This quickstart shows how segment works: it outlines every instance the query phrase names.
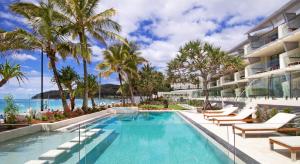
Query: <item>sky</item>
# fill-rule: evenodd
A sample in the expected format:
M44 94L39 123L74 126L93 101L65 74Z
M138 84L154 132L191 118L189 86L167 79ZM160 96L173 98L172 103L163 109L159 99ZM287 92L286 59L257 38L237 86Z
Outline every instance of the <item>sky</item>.
M198 39L209 42L220 47L224 50L228 50L247 38L245 32L249 29L257 24L277 9L289 1L287 0L188 0L103 0L99 3L95 12L97 13L109 8L113 8L117 10L117 14L113 19L119 23L122 27L120 34L124 37L137 42L141 49L141 55L149 61L158 70L164 72L166 68L166 64L175 57L179 47L188 41ZM21 51L19 50L0 56L1 64L7 60L12 63L21 65L23 71L26 75L27 79L19 85L16 79L12 79L4 86L0 88L0 99L6 95L11 94L16 98L28 98L40 92L41 58L41 52L37 50L33 51ZM0 29L11 30L18 28L31 28L26 24L26 20L20 16L13 13L9 10L9 5L18 0L0 0ZM89 73L97 75L99 72L95 67L103 60L102 53L105 47L94 40L91 40L92 60L88 67ZM51 70L48 66L48 61L46 58L43 64L44 72L44 90L53 90L57 89L56 85L51 81L53 75ZM83 74L83 67L71 58L65 60L61 60L57 63L58 67L70 65L81 75ZM109 83L118 84L117 76L115 74L110 77L101 79L101 83ZM38 3L38 0L20 0L26 2Z

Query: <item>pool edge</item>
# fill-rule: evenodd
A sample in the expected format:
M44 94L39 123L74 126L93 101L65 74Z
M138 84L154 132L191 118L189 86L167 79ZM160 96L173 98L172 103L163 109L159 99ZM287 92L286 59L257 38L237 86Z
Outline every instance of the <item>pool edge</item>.
M240 162L255 164L259 164L259 162L248 155L237 148L235 148L224 140L218 136L211 132L209 130L202 126L198 123L179 112L175 112L188 123L192 125L194 127L201 132L205 133L206 137L207 136L214 141L216 141L212 143L215 143L220 144L215 146L220 147L220 146L224 149L229 151L231 154L232 155L236 154L234 155L239 159L236 159L242 161ZM233 158L229 156L229 158L230 158L232 159ZM235 162L237 162L236 160Z

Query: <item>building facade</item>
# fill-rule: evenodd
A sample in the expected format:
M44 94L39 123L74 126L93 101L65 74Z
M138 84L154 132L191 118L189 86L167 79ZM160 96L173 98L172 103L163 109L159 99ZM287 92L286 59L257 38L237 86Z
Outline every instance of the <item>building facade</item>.
M300 1L296 0L292 0L269 16L259 24L254 27L247 32L247 39L227 52L231 55L237 55L243 58L246 64L245 69L237 72L226 74L221 77L212 77L208 85L211 100L219 101L256 101L267 102L271 104L284 105L300 106L300 102L298 98L300 95ZM181 86L179 87L174 87L174 93L183 88L185 89L179 93L188 92L189 88L187 84L174 84L174 86ZM197 94L188 94L187 98L194 99L202 99L200 90Z

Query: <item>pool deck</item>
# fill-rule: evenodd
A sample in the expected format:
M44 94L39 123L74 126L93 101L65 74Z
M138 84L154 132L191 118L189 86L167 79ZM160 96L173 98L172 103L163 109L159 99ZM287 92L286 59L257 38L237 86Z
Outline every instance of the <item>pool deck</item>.
M218 137L219 141L225 141L228 146L228 142L230 147L234 146L238 149L236 152L237 156L243 156L243 154L246 154L250 157L245 157L248 164L251 161L251 163L282 163L286 164L291 163L291 164L300 163L300 153L298 152L296 161L292 161L290 157L290 153L287 149L277 145L275 145L275 151L270 150L269 140L268 137L273 136L279 136L283 134L269 132L264 135L259 135L254 133L248 135L245 139L239 134L234 135L233 132L232 126L217 126L216 124L212 124L212 121L205 120L203 117L203 114L197 113L197 110L189 110L187 111L179 111L180 115L181 114L194 125L199 126L202 130L209 135L209 133L213 135ZM218 144L223 145L222 142Z

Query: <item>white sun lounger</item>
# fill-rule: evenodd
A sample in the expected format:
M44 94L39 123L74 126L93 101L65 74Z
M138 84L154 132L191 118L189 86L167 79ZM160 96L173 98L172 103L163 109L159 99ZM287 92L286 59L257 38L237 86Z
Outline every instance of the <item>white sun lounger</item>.
M53 161L60 157L60 156L66 152L65 150L49 150L49 151L43 154L38 158L41 160L49 160Z
M239 124L233 126L233 128L242 131L242 135L244 139L246 136L245 132L248 131L277 131L283 126L289 122L297 116L295 114L283 113L277 113L277 114L265 122L263 123L259 123L243 124L239 125Z
M244 121L245 123L245 119L257 111L254 109L244 109L235 116L221 117L213 117L211 118L213 121L214 124L215 122L219 125L223 123L220 122L225 122L227 123L231 121L235 122L236 121Z
M80 137L76 137L71 140L71 142L84 142L87 138L88 137L81 136Z
M222 109L218 110L206 110L203 112L208 114L209 113L223 113L224 112L229 108L235 106L232 104L227 104L229 105L225 105Z
M228 116L234 113L238 108L239 107L227 107L229 108L225 108L223 113L211 113L203 114L204 118L217 117L221 117Z
M274 144L276 144L286 148L291 152L291 159L295 161L297 159L296 157L296 153L300 151L300 136L287 136L285 137L271 137L269 138L270 148L272 150L274 150Z
M63 144L60 145L60 147L59 145L57 149L68 150L70 150L79 144L78 142L67 142Z
M46 160L32 160L25 162L25 164L48 164L50 163Z

